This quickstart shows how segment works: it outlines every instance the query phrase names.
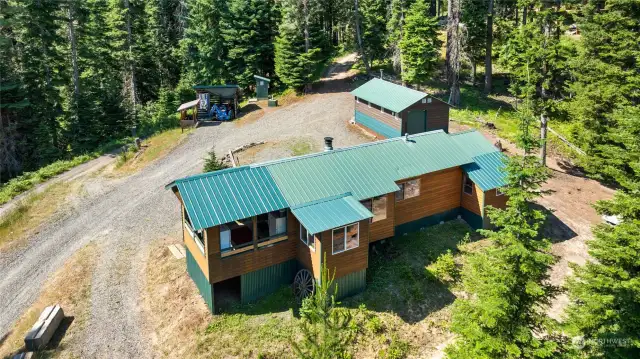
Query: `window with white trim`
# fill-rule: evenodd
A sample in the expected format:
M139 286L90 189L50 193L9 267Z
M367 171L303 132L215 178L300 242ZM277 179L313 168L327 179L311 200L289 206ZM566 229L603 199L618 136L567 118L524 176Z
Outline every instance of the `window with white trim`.
M472 180L469 178L468 174L465 173L463 183L463 191L465 194L472 195L473 193L473 189L474 185Z
M187 213L186 208L183 207L184 215L184 220L185 226L192 237L198 246L200 250L204 253L204 231L202 230L194 230L192 223Z
M305 227L301 224L300 225L300 240L306 245L310 248L315 251L315 240L313 234L309 233Z
M420 195L420 179L415 179L398 184L399 190L395 193L395 197L396 201L401 201L405 199L416 197Z
M500 189L498 188L496 188L496 196L500 196L504 195L504 192L500 191Z
M359 247L359 223L357 222L343 227L332 229L332 254L336 254L352 249Z
M380 196L364 200L361 201L361 204L371 212L375 215L371 219L371 223L386 219L387 217L387 196L385 195Z

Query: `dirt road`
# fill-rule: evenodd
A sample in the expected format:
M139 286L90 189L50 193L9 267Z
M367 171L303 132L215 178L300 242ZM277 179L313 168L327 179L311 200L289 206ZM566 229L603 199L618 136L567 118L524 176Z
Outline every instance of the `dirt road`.
M13 323L38 296L39 289L50 274L60 267L69 256L91 240L97 243L98 265L92 281L91 305L92 311L82 343L71 349L81 357L150 357L140 316L139 295L148 242L167 236L180 237L180 218L178 202L172 193L163 187L176 178L201 172L205 154L214 146L220 157L230 149L255 141L292 141L303 138L321 143L324 136L333 136L337 147L366 142L367 138L354 131L346 129L348 120L353 116L353 100L348 93L337 91L334 87L320 88L318 93L308 96L302 101L266 114L262 119L242 126L226 123L200 127L172 152L135 174L125 178L110 178L102 175L81 177L86 192L64 218L45 225L22 246L12 251L0 253L0 272L2 276L0 284L0 339L5 335ZM353 55L337 60L344 64L353 62ZM337 67L342 71L349 71L350 65ZM330 76L340 75L331 71Z

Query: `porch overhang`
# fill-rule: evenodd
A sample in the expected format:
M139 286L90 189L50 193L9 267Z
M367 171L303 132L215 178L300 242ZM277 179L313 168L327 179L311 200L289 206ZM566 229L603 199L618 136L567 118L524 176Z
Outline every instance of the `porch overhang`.
M330 197L296 206L291 208L292 212L309 233L316 234L324 231L367 219L373 217L373 214L349 193L337 196Z

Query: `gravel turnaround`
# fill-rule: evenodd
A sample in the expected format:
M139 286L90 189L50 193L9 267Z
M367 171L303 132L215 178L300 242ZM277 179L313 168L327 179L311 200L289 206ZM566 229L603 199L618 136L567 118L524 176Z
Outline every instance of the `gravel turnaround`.
M324 136L334 136L334 147L341 147L366 142L367 138L350 128L348 122L353 115L353 97L341 89L327 84L319 93L308 96L302 101L265 114L260 120L240 126L235 123L225 123L200 127L188 135L187 139L170 153L133 175L123 178L110 178L99 175L81 177L85 192L66 207L64 216L46 224L21 247L0 253L0 338L4 337L12 325L37 298L41 287L49 275L59 268L77 250L91 241L97 242L98 264L92 279L91 294L91 312L81 342L72 349L82 357L94 358L115 357L153 357L144 328L140 305L144 281L143 271L148 257L148 244L154 240L166 237L181 238L179 204L172 192L164 189L165 185L178 178L201 172L206 153L214 146L220 158L230 149L252 142L265 141L292 141L301 138L317 141L320 148ZM335 66L330 78L336 78L336 72L346 72L350 66ZM353 60L352 55L338 61L344 64Z

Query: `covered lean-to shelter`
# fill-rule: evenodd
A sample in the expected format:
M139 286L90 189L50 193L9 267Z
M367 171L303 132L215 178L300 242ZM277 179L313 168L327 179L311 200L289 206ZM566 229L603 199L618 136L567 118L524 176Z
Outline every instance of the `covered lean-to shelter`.
M296 289L303 283L320 281L320 268L324 264L335 276L340 298L365 289L370 244L456 218L462 218L474 228L489 226L485 213L486 206L505 207L506 197L498 191L504 184L502 154L476 131L453 134L438 130L334 150L328 137L325 152L234 168L182 178L167 185L181 202L184 243L187 249L187 269L211 310L223 307L230 299L246 303L261 297L296 279Z
M198 115L198 120L207 120L212 118L212 106L228 106L231 110L231 114L230 119L237 117L239 100L241 93L241 88L237 85L228 85L207 85L195 86L193 87L197 94L199 100Z
M357 124L376 134L380 138L392 138L407 134L413 134L440 129L448 133L449 117L449 104L427 94L419 91L376 78L374 78L351 92L355 100L354 119Z

